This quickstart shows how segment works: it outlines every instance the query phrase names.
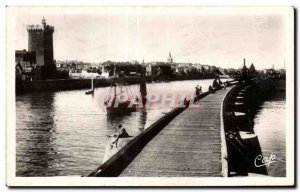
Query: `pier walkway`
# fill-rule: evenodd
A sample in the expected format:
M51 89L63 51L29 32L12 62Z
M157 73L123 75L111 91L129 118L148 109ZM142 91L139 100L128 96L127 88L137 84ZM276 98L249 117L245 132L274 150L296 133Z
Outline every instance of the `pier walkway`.
M220 90L203 98L198 102L188 108L180 114L165 127L151 140L131 163L127 167L121 174L120 176L154 177L160 176L165 177L174 177L178 176L182 177L201 176L222 176L222 167L221 122L221 115L220 111L222 106L223 99L231 87L227 87L226 90Z

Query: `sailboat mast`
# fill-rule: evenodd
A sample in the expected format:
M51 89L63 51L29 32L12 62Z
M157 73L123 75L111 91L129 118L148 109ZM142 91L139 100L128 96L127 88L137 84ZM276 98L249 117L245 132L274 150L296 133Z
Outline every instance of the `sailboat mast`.
M116 66L114 64L114 81L116 77ZM116 84L114 84L114 96L116 99Z
M142 97L145 97L147 95L146 82L146 67L143 59L142 68L141 75L140 88L140 92Z
M92 75L91 82L91 90L94 90L93 80L93 76Z

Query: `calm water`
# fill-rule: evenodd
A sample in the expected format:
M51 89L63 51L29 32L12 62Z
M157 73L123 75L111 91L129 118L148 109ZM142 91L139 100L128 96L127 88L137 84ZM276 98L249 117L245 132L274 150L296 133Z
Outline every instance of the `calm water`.
M170 110L171 106L161 106L159 101L158 101L145 110L139 110L128 115L115 117L107 116L103 102L108 93L110 88L105 88L96 88L94 96L85 94L85 90L38 93L27 94L16 97L17 151L17 158L16 162L17 176L42 176L87 175L96 168L101 165L108 140L107 136L114 132L118 124L123 124L130 135L136 135ZM165 83L149 84L147 86L148 93L167 94L169 98L175 92L178 101L182 94L192 94L197 84L201 85L203 91L207 91L209 86L213 80L198 80L196 81L177 81ZM135 85L128 86L134 94L139 91L139 86Z
M254 130L258 137L262 151L263 157L269 157L272 152L276 157L276 162L267 167L268 175L273 176L282 177L286 176L286 140L285 111L286 106L285 97L285 93L279 92L269 101L264 102L254 120L255 123Z

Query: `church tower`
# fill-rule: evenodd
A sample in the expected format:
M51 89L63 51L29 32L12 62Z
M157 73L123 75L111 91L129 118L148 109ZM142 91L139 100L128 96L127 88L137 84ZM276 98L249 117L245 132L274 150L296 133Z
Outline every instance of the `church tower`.
M171 50L169 53L169 56L167 60L167 63L173 63L173 59L171 55Z

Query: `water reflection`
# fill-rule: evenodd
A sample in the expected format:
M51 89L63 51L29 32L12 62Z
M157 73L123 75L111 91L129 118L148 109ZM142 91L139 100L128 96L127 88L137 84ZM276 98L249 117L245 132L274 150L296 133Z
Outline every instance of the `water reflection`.
M147 113L146 109L144 109L140 111L140 117L139 121L140 125L139 130L142 131L146 128L145 127L147 120Z
M270 164L270 166L267 166L268 175L278 177L282 177L286 176L286 140L285 111L285 103L286 105L285 96L285 92L279 92L269 101L264 102L260 109L259 109L257 114L254 120L255 123L254 128L259 140L261 146L262 152L263 157L269 157L272 153L276 156L275 163Z
M23 110L22 117L24 125L17 121L17 153L18 153L16 162L18 167L22 168L17 170L17 175L28 176L32 176L37 174L35 171L38 170L43 170L38 174L44 175L53 175L56 171L54 166L56 158L57 152L57 148L55 143L56 139L55 125L53 117L54 115L53 105L54 99L54 93L44 93L40 94L37 94L33 96L25 96L24 100L26 101L26 104L21 104L17 102L17 110Z
M130 118L133 117L137 114L135 113L128 113L124 114L108 114L107 117L107 135L110 135L118 131L118 126L121 125L127 129L131 130L130 128L130 124L129 126L126 122L126 120L132 119ZM133 131L129 131L131 132Z
M108 114L107 117L107 135L111 135L119 131L118 128L119 125L122 125L131 136L135 136L145 129L146 124L147 120L147 110L144 108L140 108L138 111L130 113L122 114L113 114L115 115Z

